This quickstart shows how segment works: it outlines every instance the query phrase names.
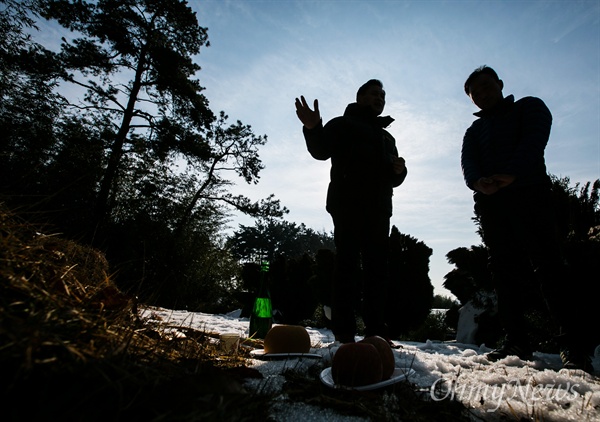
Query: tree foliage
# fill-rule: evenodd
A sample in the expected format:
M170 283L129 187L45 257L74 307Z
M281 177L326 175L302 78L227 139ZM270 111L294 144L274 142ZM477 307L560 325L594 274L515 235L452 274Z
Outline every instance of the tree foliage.
M227 243L235 257L242 261L258 261L262 259L273 261L279 256L296 257L301 256L306 253L314 257L320 249L334 249L333 236L324 232L317 232L301 223L297 224L292 222L280 221L270 218L263 218L256 221L254 227L241 225L228 239Z
M571 187L570 177L566 177L560 178L552 175L552 188L556 203L557 214L559 223L559 231L565 242L574 242L587 241L590 235L590 230L600 225L600 202L599 198L600 190L600 179L595 180L593 183L589 181L583 184L577 183Z
M590 266L594 261L597 245L597 239L594 234L599 231L600 219L600 202L599 198L600 184L600 179L593 182L586 182L583 186L578 183L571 187L569 177L559 178L551 174L553 195L562 247L574 279L581 279L573 272L591 274L596 271ZM474 294L479 291L492 292L493 288L489 271L487 267L488 254L486 246L482 244L468 248L460 247L447 253L448 262L456 267L445 276L444 286L450 290L463 304L470 300L474 299ZM476 215L472 218L476 225L477 232L481 234L480 217Z
M478 292L493 292L491 275L488 269L488 252L486 247L482 245L468 247L460 247L449 252L446 256L449 263L456 267L445 276L444 287L451 291L457 298L462 305L471 300L479 300Z
M579 308L583 329L584 321L595 317L594 312L599 291L595 278L598 272L597 265L600 260L600 203L599 198L600 180L571 186L569 177L559 178L551 174L552 187L560 237L567 269L567 278L564 282L566 288L578 293ZM493 314L494 302L491 275L487 267L488 259L487 247L483 244L469 248L461 247L450 251L446 256L449 263L456 267L445 276L444 287L450 290L463 305L470 301ZM531 334L539 337L540 341L549 341L542 338L547 327L548 316L538 316L546 310L540 297L538 288L532 291L524 286L523 291L518 293L526 296L530 305L531 320L537 321L536 333ZM597 333L581 333L593 343L600 340ZM479 223L479 216L475 215L473 219L477 227L477 232L481 234L481 227Z
M434 295L433 294L434 289L429 278L429 260L433 250L424 243L409 235L403 234L394 226L391 231L390 238L390 282L387 294L388 300L386 305L387 321L392 337L397 337L418 327L429 315Z
M52 130L60 113L61 97L53 91L56 85L53 56L40 45L33 41L29 32L35 30L35 9L32 2L3 1L4 8L0 13L0 126L2 130L2 148L0 156L0 176L4 195L17 195L22 192L22 197L38 197L43 189L39 171L54 156L53 145L57 141ZM24 192L19 191L24 188Z
M233 193L233 177L257 184L262 166L258 149L266 143L266 136L255 136L250 126L238 121L230 125L226 113L213 114L199 80L194 78L200 67L195 61L201 48L208 46L207 28L201 27L187 2L178 0L102 0L98 1L34 0L21 2L1 1L6 7L0 11L0 59L0 126L3 136L0 158L0 194L11 207L25 209L69 237L90 243L106 252L121 287L150 300L171 305L187 300L186 307L217 302L217 296L225 297L233 286L238 265L225 248L220 231L233 208L253 216L281 217L287 210L272 196L256 201ZM54 52L35 42L36 20L42 17L71 31L63 37L59 51Z
M242 315L247 316L258 285L258 262L265 260L270 261L269 284L274 308L277 309L277 323L297 324L313 317L318 304L329 303L331 284L331 275L326 268L328 264L332 264L334 244L331 234L317 232L303 225L272 218L259 218L253 227L241 225L227 240L227 246L235 258L245 263L242 275L243 286L249 294L244 295L245 308ZM329 261L322 258L325 256L332 257Z
M128 1L106 0L87 2L64 0L41 0L42 14L46 19L53 19L76 35L72 40L63 39L59 57L66 72L64 80L85 90L83 102L71 104L73 108L109 116L113 124L106 165L100 185L96 206L97 219L101 222L111 213L111 198L119 184L115 183L125 154L137 152L136 148L154 146L158 155L173 151L202 157L207 148L202 131L214 118L198 81L190 78L201 68L191 60L207 42L207 29L199 26L195 15L184 1L172 0L161 1L143 0ZM144 142L137 145L136 140Z
M436 294L433 299L432 305L432 309L450 309L451 307L456 305L457 303L455 299L449 296Z

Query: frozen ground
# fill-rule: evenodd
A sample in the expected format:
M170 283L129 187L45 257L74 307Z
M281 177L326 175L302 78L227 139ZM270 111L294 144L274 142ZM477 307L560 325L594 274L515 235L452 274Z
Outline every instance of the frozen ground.
M600 421L600 356L594 356L593 361L595 372L591 375L581 371L562 370L559 355L535 353L533 361L523 361L516 357L510 357L495 363L488 362L484 354L491 350L484 345L461 344L453 342L428 341L424 343L408 342L394 342L402 347L394 350L396 367L415 370L407 381L429 394L433 400L444 400L457 399L472 410L472 414L485 420L500 420L507 417L512 420L515 416L547 421ZM283 370L292 367L297 370L307 370L317 364L321 370L329 366L336 349L331 331L327 329L315 329L307 327L313 347L311 353L322 355L320 359L302 357L277 360L252 359L250 364L264 375L263 380L248 380L245 387L251 390L277 393L284 383ZM246 338L248 327L248 318L239 318L239 312L223 315L218 315L152 308L144 311L143 317L162 321L171 326L184 326L215 333L235 332ZM365 419L343 416L312 406L290 402L281 397L281 403L274 406L275 419L282 422L335 421L360 421Z

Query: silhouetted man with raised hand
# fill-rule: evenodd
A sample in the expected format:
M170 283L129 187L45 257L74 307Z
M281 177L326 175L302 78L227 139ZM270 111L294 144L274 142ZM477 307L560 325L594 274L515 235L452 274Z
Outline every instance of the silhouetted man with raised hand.
M544 152L549 138L552 121L551 113L541 99L534 97L525 97L515 101L513 95L503 96L503 82L492 68L483 65L469 76L464 85L465 92L480 110L475 114L478 118L465 133L462 146L461 163L465 182L474 192L475 210L479 216L484 241L489 251L489 265L497 295L499 316L506 332L506 340L503 346L486 355L489 360L496 361L513 354L527 361L532 358L532 351L524 317L525 307L523 296L526 284L533 280L540 288L549 310L563 331L558 338L564 368L593 371L590 357L586 354L576 333L578 322L573 289L569 288L555 217L550 178L546 170Z
M336 268L334 278L332 308L332 328L337 341L344 343L353 342L357 330L355 314L357 292L362 291L362 314L365 325L365 336L376 335L388 338L385 320L385 308L388 277L388 250L393 188L399 186L405 179L407 172L404 159L399 157L394 138L385 129L395 119L380 116L385 106L385 92L380 81L374 79L368 81L358 89L355 102L348 105L343 116L336 117L323 126L317 100L314 101L314 111L309 107L304 97L297 98L295 102L297 116L304 125L303 130L308 150L313 157L319 160L331 159L330 181L327 194L326 209L331 214L334 225L334 239L336 247Z

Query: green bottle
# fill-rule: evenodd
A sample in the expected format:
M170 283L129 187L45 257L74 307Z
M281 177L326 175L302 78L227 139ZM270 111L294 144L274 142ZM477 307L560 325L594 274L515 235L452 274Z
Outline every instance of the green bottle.
M268 287L267 276L269 269L269 262L262 262L260 273L260 285L254 304L252 312L250 316L249 329L249 337L264 339L267 333L272 328L272 305Z

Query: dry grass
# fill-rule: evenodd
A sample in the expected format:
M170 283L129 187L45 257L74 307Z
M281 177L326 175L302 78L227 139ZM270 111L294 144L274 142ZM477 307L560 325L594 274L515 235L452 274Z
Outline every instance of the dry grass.
M177 327L186 334L183 339L169 335L168 327L157 325L155 321L140 321L136 301L120 292L111 280L107 260L98 251L58 237L41 234L41 230L25 223L0 203L0 402L3 421L55 420L66 421L240 421L269 420L269 404L274 397L245 391L243 379L262 376L257 371L247 366L246 355L228 356L217 350L211 334L184 327ZM455 402L427 402L409 384L398 385L383 392L362 393L327 389L318 380L318 374L302 374L287 371L283 394L287 399L335 409L340 412L380 421L409 420L413 421L466 420L463 407Z
M151 327L138 319L135 301L120 292L109 277L109 268L104 256L97 251L60 238L41 234L0 205L0 365L2 420L58 420L105 421L128 420L252 420L266 414L265 398L249 396L241 386L240 378L259 375L244 366L245 360L241 357L228 357L220 354L207 333L189 332L185 339L174 340L158 328Z

